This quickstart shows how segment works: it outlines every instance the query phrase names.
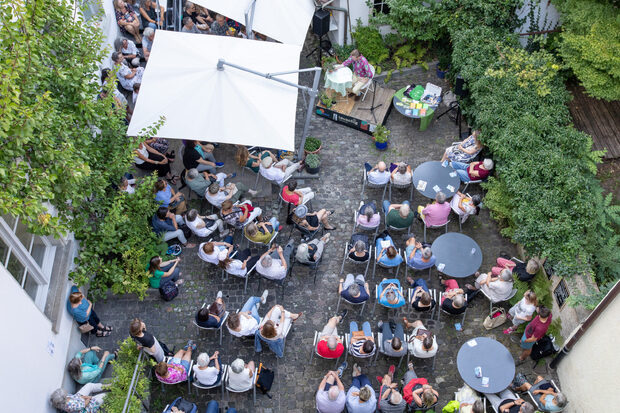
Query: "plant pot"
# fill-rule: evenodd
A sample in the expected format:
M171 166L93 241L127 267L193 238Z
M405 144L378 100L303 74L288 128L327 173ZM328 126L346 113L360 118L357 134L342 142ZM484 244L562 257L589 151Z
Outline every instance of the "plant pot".
M447 67L449 68L441 69L438 63L436 66L436 74L438 78L443 79L444 79L446 75L449 70L450 66Z
M375 140L375 145L378 150L386 150L388 146L388 142L376 142Z
M312 154L317 154L321 151L322 147L322 145L316 150L311 152L304 149L304 153L305 155Z
M310 174L318 174L320 170L320 164L318 167L314 168L312 168L306 165L305 168L306 172Z

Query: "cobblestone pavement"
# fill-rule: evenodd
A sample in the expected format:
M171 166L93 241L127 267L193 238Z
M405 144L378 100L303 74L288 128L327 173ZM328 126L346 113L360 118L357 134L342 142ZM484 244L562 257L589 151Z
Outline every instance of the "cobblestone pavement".
M242 306L250 294L260 295L257 277L252 275L245 295L242 280L232 277L223 283L219 271L197 259L196 249L183 251L181 267L185 283L174 301L167 303L160 299L157 291L150 291L145 300L140 302L133 296L109 296L106 301L97 303L97 310L102 319L116 328L113 335L105 339L93 339L103 347L110 347L128 335L128 323L134 317L141 317L155 335L170 346L182 347L189 338L197 340L199 351L212 352L219 349L223 362L229 363L238 357L263 363L277 372L270 398L257 394L257 405L253 406L251 393L222 395L219 389L188 394L186 385L169 386L163 394L158 383L153 383L150 411L161 412L165 404L180 394L198 403L201 412L209 399L219 400L221 406L232 406L243 412L314 412L314 395L322 376L334 366L334 362L315 358L309 365L314 330L319 330L335 312L337 301L336 292L344 245L352 233L352 214L361 199L380 200L381 194L378 190L368 190L360 197L362 162L393 161L406 161L414 167L427 160L439 160L445 147L457 139L458 129L446 116L434 121L425 132L418 131L419 121L412 122L393 110L385 124L392 132L388 151L377 151L370 137L363 133L315 116L312 120L309 134L323 140L320 178L301 181L301 186L311 186L316 193L313 208L327 208L335 211L332 222L337 226L326 249L315 285L307 268L297 264L287 284L283 300L276 296L275 284L262 282L262 288L270 287L269 303L261 308L261 315L277 302L293 312L303 311L304 315L293 327L287 339L284 358L278 359L268 350L258 354L254 352L252 340L232 339L224 327L223 344L219 345L217 336L210 332L199 334L192 323L193 316L203 302L213 300L217 291L222 289L228 310L234 311ZM484 297L477 297L469 308L463 331L456 332L453 319L443 317L440 323L423 316L426 326L437 334L440 345L435 371L430 373L430 361L413 360L416 370L420 376L427 377L440 394L440 407L450 400L462 381L456 369L456 356L460 346L472 337L487 336L495 338L507 346L516 358L519 348L503 334L501 327L487 332L481 324L488 311L488 303ZM501 236L488 211L484 208L478 216L472 217L463 227L463 232L476 240L483 250L482 270L489 270L501 250L515 256L516 247ZM447 87L432 71L417 70L404 75L394 74L388 86L397 89L412 82L424 84L428 81ZM269 218L277 209L277 194L262 178L259 182L260 197L255 200ZM371 316L373 298L361 317L351 309L344 326L351 320L370 321L375 333L377 321L389 319L386 310L378 306L375 316ZM378 391L375 375L384 374L394 361L380 355L376 366L368 367L368 362L360 363ZM217 158L226 162L223 171L230 172L237 170L232 159L234 148L221 144L216 150ZM297 124L297 138L301 135L305 111L303 101L300 97ZM376 278L370 282L372 291L377 281L394 273L378 268ZM437 271L433 270L430 287L440 288ZM409 195L396 190L392 200L399 202ZM351 382L351 366L342 377L347 388ZM430 243L440 234L440 230L428 230ZM242 181L253 186L255 177L245 174ZM405 235L394 236L397 245L404 247ZM529 362L518 368L528 374L533 374ZM413 204L426 203L426 199L415 193ZM413 229L415 235L422 236L422 225L415 223ZM458 222L454 219L449 226L449 231L459 231ZM406 367L405 361L396 375L401 379ZM282 208L278 217L284 223L286 208ZM467 192L479 193L481 188L473 186ZM309 84L309 76L301 75L302 82ZM345 264L345 273L357 270ZM401 268L399 278L403 283L405 275ZM285 243L288 233L278 240ZM182 161L177 160L174 167L179 168ZM471 278L458 283L474 282ZM372 274L372 264L367 277Z

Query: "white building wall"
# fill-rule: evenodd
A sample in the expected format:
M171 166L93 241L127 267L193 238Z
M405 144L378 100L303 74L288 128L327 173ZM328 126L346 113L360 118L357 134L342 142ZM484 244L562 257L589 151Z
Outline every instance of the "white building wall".
M553 29L557 26L560 20L560 16L559 13L550 0L526 0L524 3L522 8L518 9L516 13L519 18L525 19L521 27L516 30L516 33L525 33L535 31L541 31ZM540 28L531 25L536 22L531 22L528 14L532 8L535 8L534 12L536 16L539 16L539 24L542 25L546 18L545 26ZM522 46L527 45L527 36L520 36L519 40Z
M620 318L620 296L617 296L613 302L603 312L560 363L557 370L562 392L568 397L569 404L565 412L570 413L603 412L618 411L620 404L620 398L618 373L620 369L620 359L617 354L620 341L620 328L618 322Z
M3 356L3 365L0 371L0 385L2 397L3 411L50 413L56 412L49 403L49 396L57 388L72 382L68 380L64 384L66 365L69 357L82 347L71 317L64 308L57 335L52 330L52 323L35 305L33 301L4 267L0 266L0 328L3 338L0 342L0 352ZM69 392L73 392L74 388L66 388Z

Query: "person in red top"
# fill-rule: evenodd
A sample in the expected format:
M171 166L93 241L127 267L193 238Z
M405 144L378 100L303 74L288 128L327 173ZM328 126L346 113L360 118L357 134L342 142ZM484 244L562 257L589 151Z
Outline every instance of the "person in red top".
M494 165L493 161L490 159L485 159L481 162L477 161L477 162L468 163L458 162L454 161L450 164L459 176L461 181L465 183L472 181L483 180L489 176Z
M336 325L341 322L345 315L347 310L343 310L343 314L332 317L325 326L320 334L316 349L317 350L317 354L324 358L335 359L339 358L344 351L344 346L341 339L339 338Z
M428 380L424 378L418 378L413 367L413 363L408 363L408 371L405 373L403 382L407 384L403 387L403 397L409 406L413 407L416 410L429 408L437 403L438 399L438 392L431 387L428 383Z
M523 350L516 365L518 365L524 362L531 353L533 345L545 335L551 323L552 319L551 311L547 308L543 306L537 308L538 314L526 327L520 342L520 345Z
M283 188L281 195L284 200L296 206L307 203L309 201L314 198L314 192L312 192L311 188L297 188L297 180L290 180L287 185Z

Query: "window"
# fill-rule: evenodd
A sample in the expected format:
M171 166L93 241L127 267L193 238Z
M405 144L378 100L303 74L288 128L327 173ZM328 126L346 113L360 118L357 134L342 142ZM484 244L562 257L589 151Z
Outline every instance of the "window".
M39 236L28 232L27 227L18 217L2 216L0 220L0 263L13 277L35 303L37 307L43 311L46 299L56 247L45 237Z
M558 305L559 306L561 310L562 308L566 302L566 301L570 295L570 293L566 283L564 279L562 279L558 284L554 290L554 295Z
M387 5L387 0L374 0L374 5L373 7L376 13L390 14L390 8L388 4Z

